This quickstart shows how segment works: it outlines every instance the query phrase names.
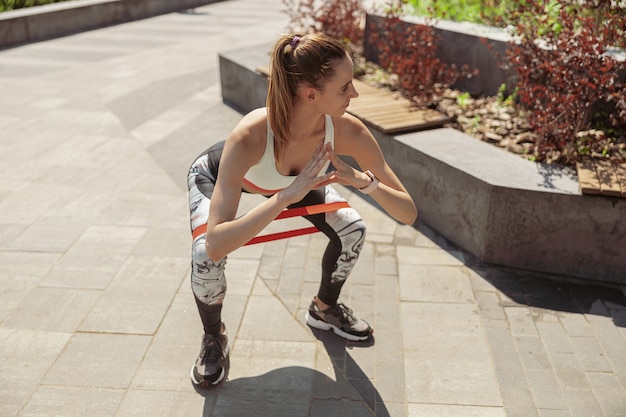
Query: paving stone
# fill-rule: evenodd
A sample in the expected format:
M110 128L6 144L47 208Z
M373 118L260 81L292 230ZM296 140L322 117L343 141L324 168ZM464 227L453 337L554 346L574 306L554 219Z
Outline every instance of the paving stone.
M408 415L407 405L403 403L399 404L387 402L385 402L383 407L377 403L378 406L376 410L376 417L388 417L390 416L399 417L409 416Z
M198 410L204 410L208 411L213 409L217 391L203 390L201 396L196 392L176 392L160 390L159 391L143 390L129 390L123 400L115 416L118 417L185 417L197 414Z
M308 330L304 325L294 320L293 317L277 299L273 297L260 297L254 296L249 298L243 320L237 338L251 340L268 341L300 341L304 342L312 340L312 336Z
M363 348L359 348L358 341L357 343L349 344L350 350L346 352L345 376L352 380L375 380L377 373L377 369L375 360L376 356L376 349L370 349L368 345L363 346ZM386 372L386 369L381 369L381 371Z
M373 271L378 275L397 275L398 270L395 247L390 245L380 243L376 245L376 252ZM372 259L366 255L368 254L362 254L366 256L366 259ZM370 272L369 276L373 276ZM358 262L361 263L362 259Z
M63 333L74 333L100 296L100 291L94 291L56 288L37 287L28 293L23 300L12 312L11 316L3 323L3 327L9 328L48 331Z
M282 255L279 256L275 255L264 255L260 260L258 275L261 278L267 281L273 281L277 280L280 276L280 272L282 265ZM315 278L319 281L319 276Z
M454 253L450 253L433 248L425 247L427 248L419 247L397 246L396 250L399 261L406 265L435 265L458 266L464 266L458 258L454 256Z
M460 405L419 404L409 404L409 417L454 417L458 416L471 417L507 417L504 409L500 407L472 407Z
M61 353L71 336L71 333L56 333L48 331L38 331L0 328L0 375L0 415L13 416L18 414L20 410L31 396L40 380Z
M528 384L533 396L535 405L539 409L566 409L567 405L564 400L562 392L558 382L551 370L540 370L526 369L525 373Z
M480 309L480 314L484 319L495 320L506 320L506 315L504 309L500 305L498 295L492 292L476 291L474 293L474 297Z
M559 323L559 317L561 316L560 312L545 308L537 307L531 307L530 309L531 315L536 323Z
M399 270L401 301L437 302L474 303L474 298L469 279L464 267L435 266L407 265L400 265Z
M605 413L621 413L626 411L626 391L614 374L607 373L587 372L586 376L590 383L594 394Z
M556 322L557 323L536 322L535 324L539 333L545 349L550 352L556 352L573 353L574 351L568 337L560 323Z
M534 402L532 394L529 389L523 372L520 375L515 372L507 371L509 377L503 379L500 372L498 372L498 380L500 384L500 388L505 412L507 417L534 417L539 415Z
M338 401L342 400L355 401L361 401L362 397L345 375L344 368L338 368L333 360L328 356L328 352L323 349L318 348L315 359L315 368L316 372L313 374L312 391L312 398L318 400L331 400Z
M189 226L186 225L182 226L175 226L151 227L133 252L137 255L155 256L172 257L189 257L191 252L191 240L189 237Z
M225 272L227 283L227 294L240 295L249 295L252 289L259 265L259 261L255 259L246 259L233 257L229 257L227 261Z
M93 332L139 334L152 335L157 329L183 278L181 272L190 261L186 258L180 258L157 256L131 256L114 280L110 283L80 327L80 331Z
M254 281L254 285L252 290L251 295L258 296L265 296L270 297L274 295L275 295L275 293L268 285L265 280L261 279L257 279Z
M570 337L591 337L594 335L590 325L583 314L567 313L561 313L559 319L561 323Z
M0 306L0 324L6 318L15 307L19 305L21 300L32 290L59 258L61 254L55 253L11 252L0 251L0 263L2 266L2 272L0 275Z
M550 369L550 363L548 355L544 348L542 341L539 337L527 336L515 336L514 338L518 353L524 369Z
M58 416L71 417L82 417L86 415L97 417L113 417L125 394L125 390L105 388L62 386L40 386L28 403L20 415L30 417Z
M539 409L539 416L542 417L571 417L569 410L564 410L544 409Z
M550 360L555 373L564 392L570 390L590 390L591 387L588 380L577 359L575 354L565 353L550 353Z
M9 247L12 250L24 250L48 252L64 252L79 238L89 225L89 220L85 218L81 218L76 214L47 212L30 226L19 236L13 241Z
M485 334L489 343L491 350L494 351L510 352L517 353L516 345L510 330L508 322L503 320L492 320L483 318L482 321L484 328Z
M72 338L64 351L43 379L43 383L47 385L55 385L108 388L119 389L127 388L147 348L151 338L147 336L106 334L89 334L77 333ZM80 372L76 372L77 363L81 363Z
M475 305L455 305L418 304L402 304L403 332L405 338L405 358L406 368L414 371L406 374L407 384L407 395L410 403L440 403L491 406L501 406L502 402L496 381L493 368L484 364L490 364L488 348L481 331Z
M283 268L275 292L283 299L287 297L287 296L299 294L301 293L301 288L303 283L304 269L302 268Z
M399 245L403 245L410 246L414 244L419 237L420 233L417 228L405 225L401 225L396 229L393 243Z
M539 336L534 322L528 309L524 307L506 307L505 310L511 329L512 335L525 336Z
M577 359L584 371L601 372L612 372L612 368L606 357L606 355L595 337L574 337L576 338L571 338L572 346L576 354Z
M331 415L354 416L373 416L372 411L366 407L361 401L338 400L340 401L332 400L313 400L311 406L311 411L309 415L312 417L322 417Z
M45 276L40 285L45 286L87 289L105 289L114 278L123 265L126 260L127 256L119 255L109 255L96 252L90 253L82 253L70 249L52 268Z
M308 414L314 362L315 344L311 342L295 342L260 340L256 341L239 339L231 357L230 381L220 391L213 411L213 415L228 416L256 415L263 416L288 416Z
M378 247L380 243L374 244L368 241L366 241L359 256L358 261L354 266L347 281L351 283L369 285L373 284L376 272L376 268L378 261ZM381 244L385 246L385 243Z
M598 401L594 394L591 390L569 389L564 389L563 392L572 417L576 417L593 416L597 415L601 416L604 414Z
M586 316L596 337L605 353L614 371L620 375L626 375L626 357L623 353L626 349L626 339L621 331L615 325L610 317L594 316Z

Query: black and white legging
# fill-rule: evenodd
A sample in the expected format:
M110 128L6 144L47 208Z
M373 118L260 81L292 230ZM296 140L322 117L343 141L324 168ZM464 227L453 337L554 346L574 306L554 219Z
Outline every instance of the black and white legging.
M329 305L336 304L341 288L355 265L364 242L366 229L361 217L355 209L348 207L325 213L303 216L308 220L330 239L322 260L322 274L320 287L317 295L320 300ZM227 286L224 272L226 261L226 257L214 263L208 256L205 249L206 234L202 233L194 239L192 247L191 284L206 333L214 334L221 328L220 313ZM192 231L207 221L211 199L219 169L220 158L223 150L224 141L214 145L200 155L191 166L188 176L191 227ZM288 207L293 208L346 200L330 185L308 193L303 200Z

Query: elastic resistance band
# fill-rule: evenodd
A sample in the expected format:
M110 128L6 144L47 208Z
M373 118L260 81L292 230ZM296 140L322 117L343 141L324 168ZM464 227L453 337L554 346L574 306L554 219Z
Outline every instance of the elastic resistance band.
M336 210L350 207L348 203L344 201L340 202L326 203L283 210L274 220L277 220L300 216L319 214ZM314 233L319 231L315 226L311 227L303 228L257 236L248 241L244 246L287 238ZM205 233L207 229L206 223L199 226L192 231L193 240Z

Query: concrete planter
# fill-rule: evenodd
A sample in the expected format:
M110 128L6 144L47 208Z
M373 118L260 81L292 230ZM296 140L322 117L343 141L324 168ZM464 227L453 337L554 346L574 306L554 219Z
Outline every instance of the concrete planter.
M71 1L26 8L0 13L0 48L12 47L31 42L35 42L89 30L177 11L197 7L215 2L220 0L75 0Z

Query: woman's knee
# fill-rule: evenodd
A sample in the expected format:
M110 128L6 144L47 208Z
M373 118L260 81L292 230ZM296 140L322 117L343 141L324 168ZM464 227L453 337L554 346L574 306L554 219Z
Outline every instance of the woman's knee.
M344 208L327 216L327 221L334 230L345 252L346 249L357 256L360 252L365 239L366 231L366 227L365 223L357 211L352 208Z
M192 290L197 299L204 304L208 305L221 304L225 296L227 287L226 283L225 274L226 257L216 262L212 261L206 253L204 239L200 238L195 241L192 248L191 282Z

